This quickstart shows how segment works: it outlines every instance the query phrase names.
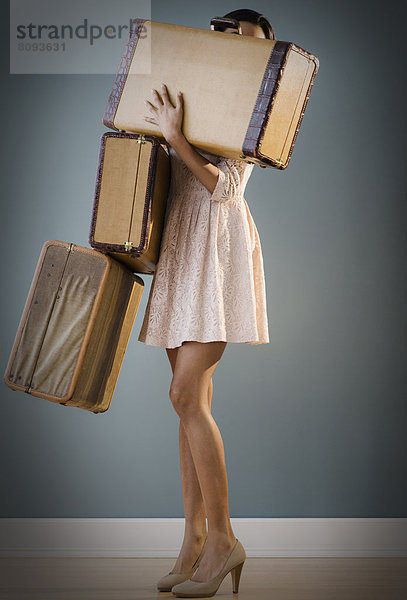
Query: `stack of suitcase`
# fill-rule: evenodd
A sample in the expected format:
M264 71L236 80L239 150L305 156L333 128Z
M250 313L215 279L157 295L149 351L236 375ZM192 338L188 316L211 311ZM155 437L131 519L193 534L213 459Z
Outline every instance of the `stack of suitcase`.
M153 274L158 260L170 178L170 165L169 156L155 137L130 133L105 132L101 140L89 239L92 249L57 240L49 240L43 245L12 349L5 375L5 382L11 389L22 391L67 406L73 406L97 413L104 412L109 408L129 338L144 288L144 282L137 273Z
M153 274L158 261L171 175L169 154L164 150L165 139L156 126L146 122L144 101L164 80L171 95L180 89L184 97L183 133L193 146L220 156L280 169L287 167L319 64L318 58L292 43L244 36L226 35L220 31L199 29L134 18L102 122L114 131L104 133L101 138L89 243L92 249L57 240L49 240L43 246L20 321L4 378L8 387L67 406L74 406L96 413L104 412L109 408L145 283L137 273ZM238 26L237 21L217 17L212 21L230 27Z

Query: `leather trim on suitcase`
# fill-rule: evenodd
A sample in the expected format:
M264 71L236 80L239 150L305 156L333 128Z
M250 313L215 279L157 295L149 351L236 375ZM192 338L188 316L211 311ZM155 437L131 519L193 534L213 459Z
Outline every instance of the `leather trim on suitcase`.
M122 54L115 80L109 97L107 106L103 118L103 123L108 127L117 131L120 131L114 124L114 119L127 77L137 44L145 19L136 18L132 20L128 38Z
M255 105L242 147L243 156L241 158L253 157L259 161L263 162L263 166L269 165L282 170L288 166L301 123L304 115L316 74L319 68L319 59L293 42L277 41L273 48L268 61ZM264 154L260 150L274 102L280 84L282 73L286 64L290 48L298 52L314 62L314 69L307 90L301 111L285 162L270 158Z
M268 116L270 112L272 101L278 88L278 84L281 74L281 70L285 61L290 42L276 41L267 63L263 78L242 147L243 154L249 157L258 158L258 150L260 142L263 136ZM263 162L278 167L278 163L269 158L262 158Z

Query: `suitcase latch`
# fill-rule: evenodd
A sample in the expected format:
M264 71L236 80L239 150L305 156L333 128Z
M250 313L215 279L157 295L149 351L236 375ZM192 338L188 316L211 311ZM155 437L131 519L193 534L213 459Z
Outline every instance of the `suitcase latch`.
M136 141L138 141L136 142L140 144L144 144L146 143L145 136L144 134L140 134Z
M125 248L126 253L127 252L131 252L132 246L133 246L133 242L129 241L126 241L124 244Z

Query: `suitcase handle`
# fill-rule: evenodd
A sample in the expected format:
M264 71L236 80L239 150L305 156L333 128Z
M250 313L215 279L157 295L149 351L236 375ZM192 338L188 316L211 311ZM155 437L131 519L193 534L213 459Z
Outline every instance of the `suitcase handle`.
M242 33L240 24L238 20L228 17L213 17L210 22L211 30L222 31L221 27L222 28L230 28L237 29L240 35Z

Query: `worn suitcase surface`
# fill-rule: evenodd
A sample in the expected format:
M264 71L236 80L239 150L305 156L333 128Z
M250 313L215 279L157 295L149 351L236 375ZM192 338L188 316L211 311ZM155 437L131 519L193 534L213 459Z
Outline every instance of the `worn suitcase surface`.
M196 147L219 156L253 162L263 166L285 169L289 162L319 64L317 57L291 42L257 38L158 22L144 19L134 19L103 118L103 123L113 129L150 134L164 140L158 126L144 121L144 116L150 114L143 100L153 98L151 88L161 90L161 80L166 84L173 104L178 90L182 91L185 103L183 132L190 143Z
M107 253L124 264L134 272L152 274L158 261L170 180L170 158L156 137L144 134L107 132L102 135L97 173L93 211L88 243L94 248Z
M91 249L57 240L51 240L44 243L15 339L4 378L9 388L26 392L53 402L81 408L97 413L106 411L109 407L144 286L143 280L113 258Z

